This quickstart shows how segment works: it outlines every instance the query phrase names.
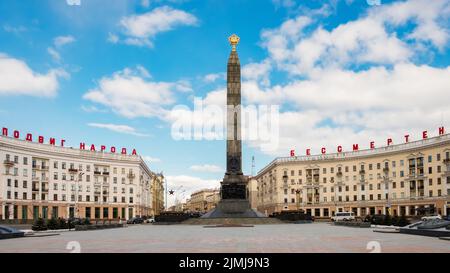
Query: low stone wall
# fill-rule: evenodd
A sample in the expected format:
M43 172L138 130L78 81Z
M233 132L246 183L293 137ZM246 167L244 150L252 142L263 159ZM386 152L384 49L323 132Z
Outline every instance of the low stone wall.
M363 228L369 228L371 227L371 223L370 222L366 222L348 221L338 221L333 223L335 224L333 225L340 226L358 227Z
M114 228L121 228L126 226L125 224L113 223L114 224L96 225L76 225L75 228L76 231L80 231L95 230L107 229Z

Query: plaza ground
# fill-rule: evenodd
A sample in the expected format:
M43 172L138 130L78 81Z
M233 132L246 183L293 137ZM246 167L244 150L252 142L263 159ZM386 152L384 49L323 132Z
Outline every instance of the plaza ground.
M62 232L57 236L0 240L0 252L46 252L67 253L71 251L66 248L70 242L75 241L79 243L81 252L197 252L203 253L222 252L279 252L283 253L300 252L324 252L328 253L355 252L371 252L371 245L379 245L381 252L420 252L443 252L450 253L450 241L442 240L436 238L410 235L373 232L373 228L358 228L335 226L329 223L315 223L311 224L294 224L260 225L252 227L236 227L206 228L196 225L139 225L116 229L92 231L78 231Z

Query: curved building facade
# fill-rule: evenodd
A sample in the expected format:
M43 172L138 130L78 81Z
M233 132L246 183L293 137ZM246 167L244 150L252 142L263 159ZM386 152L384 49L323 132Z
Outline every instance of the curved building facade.
M65 218L74 217L97 219L128 219L134 216L151 216L157 214L164 208L163 181L164 177L151 171L139 155L127 155L75 149L31 142L10 137L0 136L0 220L32 220L40 217L44 218L59 217Z
M437 137L374 149L323 155L295 157L285 157L277 158L259 172L255 178L257 182L257 206L258 210L267 214L284 210L291 210L302 209L316 217L330 217L339 211L352 211L359 216L378 214L404 215L408 216L426 213L438 213L442 215L450 215L450 134L444 134Z

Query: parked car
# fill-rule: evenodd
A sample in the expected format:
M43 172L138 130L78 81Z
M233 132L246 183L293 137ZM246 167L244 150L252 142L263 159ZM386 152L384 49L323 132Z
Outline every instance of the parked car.
M431 216L425 216L420 219L423 221L427 221L437 219L441 219L443 218L439 215L433 215Z
M447 216L443 216L442 219L448 221L450 221L450 215L445 215Z
M143 221L146 223L154 223L155 221L155 219L153 218L149 218Z
M338 212L334 215L336 216L331 217L332 221L353 221L355 220L355 216L354 216L353 212Z
M130 218L127 222L127 224L139 224L143 223L144 220L142 218L138 217L134 217Z

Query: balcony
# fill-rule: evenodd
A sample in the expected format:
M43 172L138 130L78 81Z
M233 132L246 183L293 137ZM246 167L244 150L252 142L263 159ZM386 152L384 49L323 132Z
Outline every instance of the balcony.
M443 163L447 165L450 164L450 158L447 158L443 160Z
M40 170L40 166L36 165L33 165L32 168L34 170Z
M128 178L130 179L134 179L135 178L135 174L133 173L128 173Z
M41 170L49 170L49 167L47 166L41 166Z
M34 191L39 192L39 188L37 187L32 187L32 191Z
M14 166L15 162L8 159L6 160L4 160L4 164L5 166L10 167Z
M343 175L341 171L338 171L336 174L337 177L342 177L342 175Z
M41 177L41 181L44 182L49 182L49 178L47 177Z
M78 171L78 169L74 168L70 168L68 169L69 173L77 173Z
M103 175L109 175L110 173L106 171L107 172L103 172Z
M364 175L365 174L365 170L360 170L359 173L360 175Z
M383 168L383 172L386 173L390 172L389 171L389 169L390 168L387 167Z
M94 171L94 175L100 175L103 174L99 171Z
M47 188L42 188L42 192L44 193L48 193L49 189Z

